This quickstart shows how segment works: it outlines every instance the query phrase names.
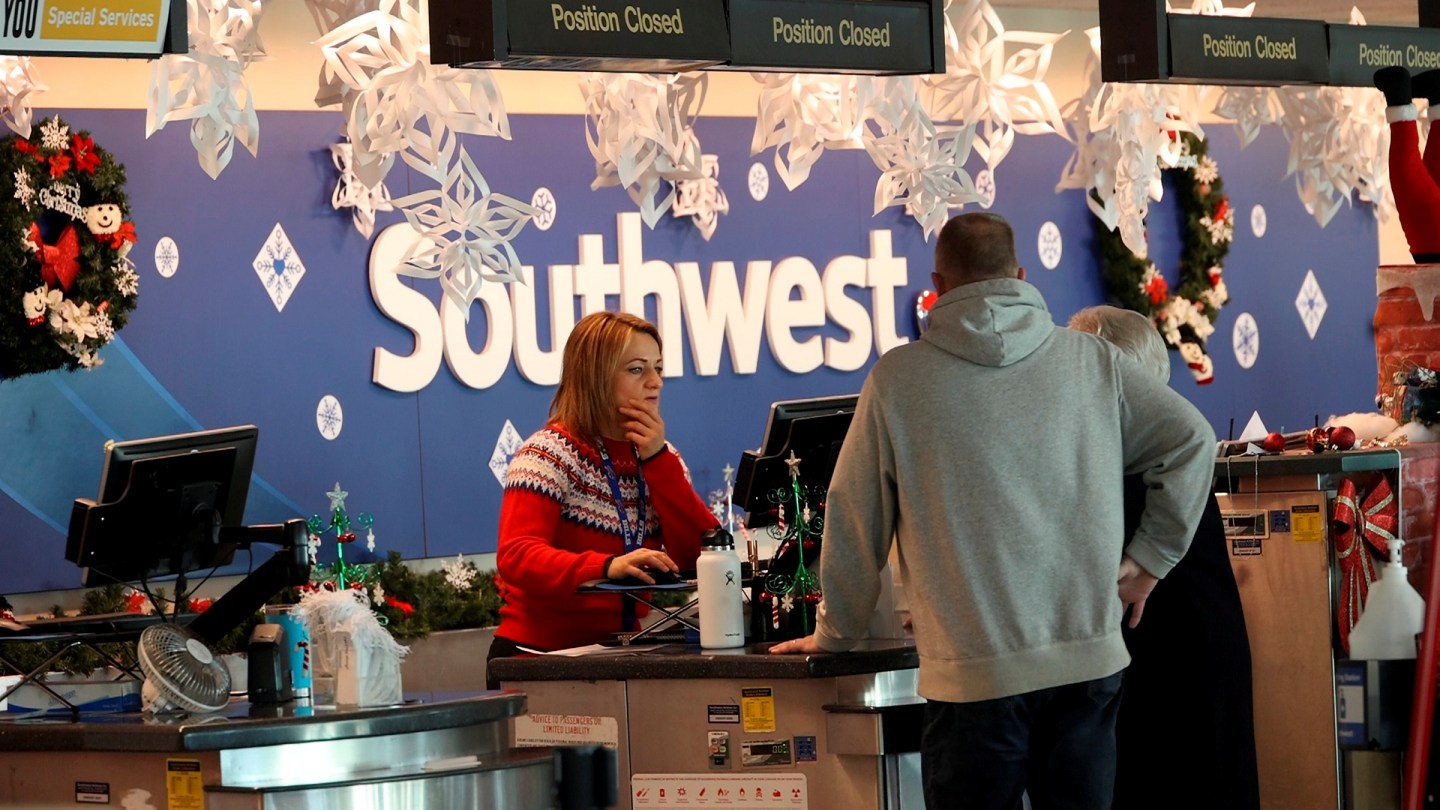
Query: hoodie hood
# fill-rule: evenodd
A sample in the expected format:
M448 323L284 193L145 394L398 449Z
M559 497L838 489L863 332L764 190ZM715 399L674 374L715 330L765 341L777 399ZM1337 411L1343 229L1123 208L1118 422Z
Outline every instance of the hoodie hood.
M958 286L937 300L930 312L930 327L919 339L975 364L998 367L1011 365L1029 356L1047 341L1056 328L1039 290L1027 282L1017 279L991 279Z

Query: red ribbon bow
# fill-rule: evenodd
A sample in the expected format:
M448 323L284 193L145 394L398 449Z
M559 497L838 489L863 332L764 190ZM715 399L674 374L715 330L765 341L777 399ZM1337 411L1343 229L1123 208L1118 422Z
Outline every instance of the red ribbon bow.
M53 288L58 285L68 292L80 270L78 259L80 251L77 234L73 226L66 226L55 246L46 245L43 241L38 225L32 223L29 234L30 240L37 248L42 265L41 269L42 277L46 285Z
M133 222L122 222L118 229L112 233L96 236L97 240L105 243L118 252L125 242L134 243L138 240Z
M1383 477L1357 507L1357 488L1351 479L1343 480L1338 489L1332 520L1334 531L1334 547L1341 571L1341 592L1337 623L1343 649L1349 653L1349 632L1358 620L1368 595L1369 584L1377 578L1374 564L1366 545L1373 547L1383 559L1388 559L1388 549L1398 523L1397 505L1388 480Z

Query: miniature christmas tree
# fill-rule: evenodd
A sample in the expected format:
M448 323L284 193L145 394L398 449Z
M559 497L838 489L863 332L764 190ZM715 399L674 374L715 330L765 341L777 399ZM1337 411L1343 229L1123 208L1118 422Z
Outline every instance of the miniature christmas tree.
M312 583L317 584L333 583L338 590L365 583L371 574L370 566L344 562L344 547L357 539L350 518L346 511L345 501L349 493L343 490L338 481L334 489L327 493L330 503L330 517L328 523L319 515L313 515L308 522L310 557L312 565ZM336 561L328 567L318 565L318 550L326 533L333 533L336 541ZM372 515L363 512L355 517L354 522L367 530L367 549L373 553L375 547L374 520Z
M771 492L768 499L777 505L778 521L767 530L778 543L760 600L770 606L770 621L772 629L788 628L788 632L777 634L775 638L805 636L813 632L815 611L821 598L820 581L806 566L806 552L813 554L818 547L823 530L824 488L806 486L801 482L800 471L801 460L792 451L785 463L790 467L790 484ZM793 572L787 562L792 555L794 559Z

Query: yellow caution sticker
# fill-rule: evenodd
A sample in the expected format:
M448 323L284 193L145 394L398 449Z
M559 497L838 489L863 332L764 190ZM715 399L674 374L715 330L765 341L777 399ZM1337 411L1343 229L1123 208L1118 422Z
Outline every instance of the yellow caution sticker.
M166 758L167 806L169 810L203 810L204 804L201 762L197 760Z
M1320 542L1324 540L1325 519L1321 506L1317 504L1293 505L1291 511L1292 537L1295 542Z
M744 732L774 732L776 728L775 702L772 687L756 687L754 688L743 688L741 700L742 725Z

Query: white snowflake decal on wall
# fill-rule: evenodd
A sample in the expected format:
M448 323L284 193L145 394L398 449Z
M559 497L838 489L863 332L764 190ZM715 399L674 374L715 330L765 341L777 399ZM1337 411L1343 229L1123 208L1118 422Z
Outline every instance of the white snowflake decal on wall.
M254 260L253 266L278 311L282 311L305 272L305 268L282 226L278 222Z

